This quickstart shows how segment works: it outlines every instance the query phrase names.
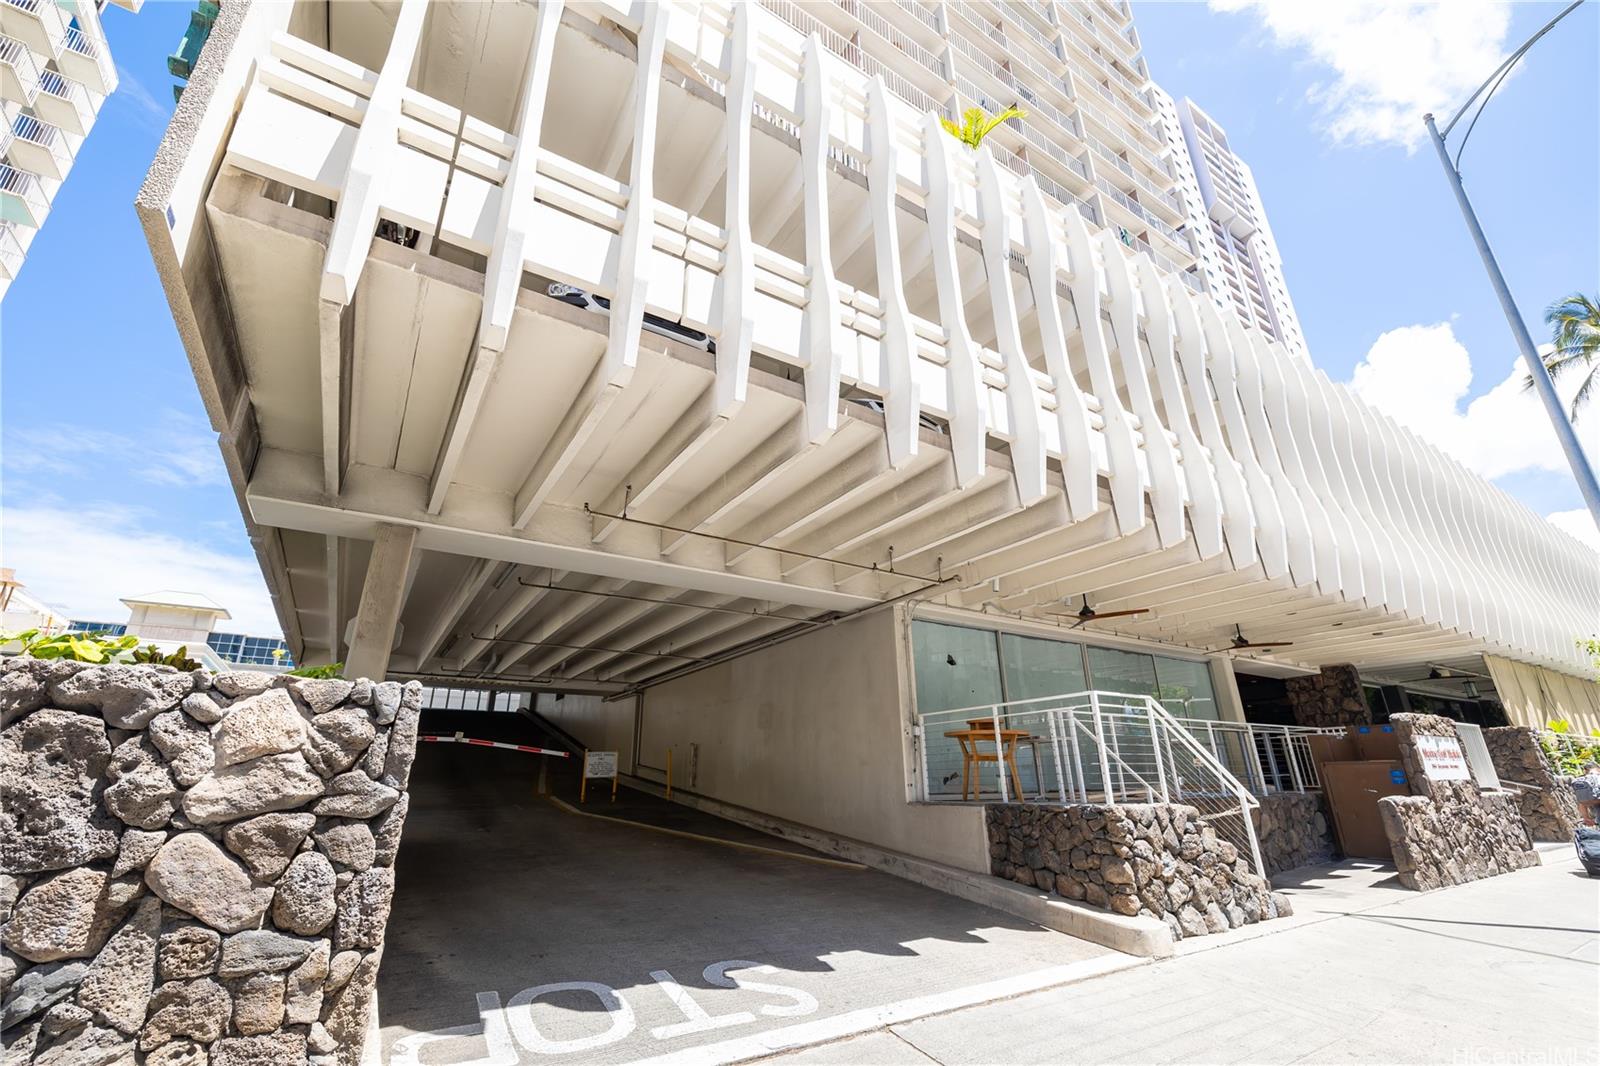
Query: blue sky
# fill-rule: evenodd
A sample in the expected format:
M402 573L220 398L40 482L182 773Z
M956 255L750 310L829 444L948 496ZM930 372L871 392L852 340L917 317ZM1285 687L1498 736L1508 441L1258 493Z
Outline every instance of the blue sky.
M1153 77L1176 97L1189 96L1224 126L1235 149L1255 170L1314 360L1337 381L1355 381L1365 396L1435 440L1543 514L1576 511L1582 504L1537 408L1509 385L1515 347L1428 145L1404 143L1426 108L1465 96L1508 50L1559 9L1555 4L1464 1L1433 5L1293 0L1219 0L1215 4L1136 2L1135 15ZM80 616L123 619L116 597L172 587L203 591L233 610L235 630L277 631L249 544L131 204L172 109L166 59L187 27L189 5L151 0L137 17L111 8L104 20L122 76L0 312L1 557L35 594ZM1472 197L1536 338L1545 333L1538 311L1568 291L1600 287L1596 237L1600 234L1600 144L1592 135L1600 4L1591 3L1565 21L1503 89L1474 135L1464 163ZM1600 436L1600 409L1585 428L1588 441Z

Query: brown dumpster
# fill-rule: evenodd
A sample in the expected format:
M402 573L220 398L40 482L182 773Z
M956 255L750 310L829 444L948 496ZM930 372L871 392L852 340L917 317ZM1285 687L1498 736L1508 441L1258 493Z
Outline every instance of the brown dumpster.
M1346 856L1392 861L1392 852L1376 805L1379 798L1390 795L1406 795L1410 792L1401 763L1395 760L1375 760L1324 762L1319 766L1325 795L1341 850Z

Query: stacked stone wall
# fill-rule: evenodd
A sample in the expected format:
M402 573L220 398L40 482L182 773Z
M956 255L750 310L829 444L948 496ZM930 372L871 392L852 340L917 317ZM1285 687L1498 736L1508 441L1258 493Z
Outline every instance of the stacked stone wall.
M1353 665L1344 664L1324 667L1318 674L1292 677L1285 680L1285 695L1298 725L1315 727L1362 725L1371 724L1371 713L1363 692L1358 671Z
M1424 735L1459 739L1453 722L1438 715L1396 714L1390 720L1398 740L1402 764L1414 795L1381 797L1378 804L1385 831L1391 845L1401 885L1416 890L1429 890L1507 873L1540 863L1530 833L1514 798L1506 792L1482 792L1473 781L1434 781L1425 773L1416 738Z
M1331 862L1340 856L1321 793L1280 792L1259 797L1260 806L1254 813L1263 863L1269 877L1288 870Z
M1288 900L1252 871L1248 858L1201 821L1195 808L1173 804L1040 806L1025 803L988 806L986 816L992 874L1124 915L1145 915L1165 921L1175 939L1220 932L1291 913Z
M1517 790L1515 794L1519 810L1535 841L1568 842L1572 840L1574 831L1581 822L1572 787L1572 778L1558 774L1551 765L1533 729L1521 725L1483 729L1482 734L1498 775L1502 780L1533 787L1533 791Z
M163 666L103 665L15 658L0 664L0 1018L7 1064L42 1066L354 1066L360 1056L394 885L393 865L408 802L406 792L416 745L421 686L237 673L182 672Z

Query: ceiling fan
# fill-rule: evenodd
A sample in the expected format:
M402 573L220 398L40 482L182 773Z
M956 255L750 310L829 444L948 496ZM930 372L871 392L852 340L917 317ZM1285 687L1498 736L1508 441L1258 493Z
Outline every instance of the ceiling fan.
M1138 615L1149 613L1150 609L1146 608L1104 612L1097 612L1089 605L1086 593L1083 598L1083 605L1075 615L1077 620L1067 628L1074 629L1080 627L1090 622L1105 620L1113 618ZM1062 617L1065 612L1048 612Z
M1261 649L1292 646L1293 641L1281 641L1253 642L1244 637L1240 626L1236 625L1236 635L1231 641L1229 647L1217 650L1224 651L1232 650Z

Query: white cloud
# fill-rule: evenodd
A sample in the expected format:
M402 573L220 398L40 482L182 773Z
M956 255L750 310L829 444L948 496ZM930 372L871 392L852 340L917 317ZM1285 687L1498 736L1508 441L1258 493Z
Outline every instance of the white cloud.
M1554 431L1535 394L1522 390L1523 369L1520 361L1506 360L1507 376L1486 393L1462 406L1473 379L1471 359L1449 323L1400 327L1381 334L1354 371L1350 386L1357 395L1485 477L1496 478L1523 471L1569 472ZM1600 454L1600 408L1593 408L1578 424L1580 439L1591 456ZM1568 403L1579 382L1571 376L1557 386Z
M1521 388L1525 372L1519 359L1513 362L1506 377L1488 392L1463 405L1473 378L1470 356L1447 323L1401 327L1381 334L1355 369L1349 386L1356 395L1488 479L1532 471L1545 471L1570 476L1570 470L1545 411L1534 394ZM1552 513L1549 520L1580 540L1600 546L1600 537L1585 510ZM1600 407L1590 406L1577 424L1580 443L1593 461L1600 453ZM1556 386L1567 406L1580 381L1572 375Z
M167 410L145 427L139 438L94 428L61 423L23 428L7 435L4 466L12 474L46 474L53 478L74 477L102 478L109 467L123 470L135 477L154 484L181 487L205 487L227 485L227 475L214 436L202 422L176 411Z
M1337 143L1398 145L1413 151L1424 139L1423 115L1432 111L1444 121L1503 59L1511 11L1506 0L1453 0L1446 2L1404 2L1393 0L1209 0L1214 11L1254 13L1281 48L1303 52L1332 76L1311 86L1306 96L1323 111L1326 132Z
M1546 517L1549 521L1581 542L1600 552L1600 531L1586 508L1566 511L1554 512Z
M204 544L151 528L149 515L133 509L108 505L65 506L54 503L6 507L0 555L33 595L72 617L119 623L129 613L118 597L168 589L201 592L227 608L233 617L220 625L226 631L275 636L281 632L254 555L220 552Z

